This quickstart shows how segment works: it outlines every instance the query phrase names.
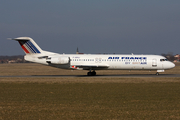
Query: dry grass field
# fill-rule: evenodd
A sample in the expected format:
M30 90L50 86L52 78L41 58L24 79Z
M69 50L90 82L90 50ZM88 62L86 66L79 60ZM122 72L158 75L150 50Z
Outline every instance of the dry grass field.
M63 70L37 64L33 64L0 64L0 76L22 76L51 75L55 77L32 77L34 78L21 77L0 77L0 120L25 120L23 119L32 120L67 120L71 119L76 120L82 119L89 120L111 120L132 119L136 120L143 119L165 119L176 120L180 119L180 78L171 78L155 77L123 78L117 77L113 78L109 77L108 78L104 77L101 78L97 77L56 77L60 75L86 75L86 71L79 71ZM123 71L118 70L114 71L97 71L97 75L103 75L110 74L114 75L127 74L155 74L155 71ZM180 67L178 63L174 69L165 71L166 72L161 74L180 74Z
M20 63L22 64L0 64L0 76L9 76L26 75L87 75L87 72L89 71L75 70L64 70L47 66L46 66L39 64L32 63L24 64ZM130 71L126 70L100 70L95 72L97 72L97 75L115 75L138 74L154 74L157 72L155 71L146 71L144 70L140 71L134 70ZM176 67L170 70L165 70L165 72L159 74L180 74L180 63L179 63L175 65L177 66Z

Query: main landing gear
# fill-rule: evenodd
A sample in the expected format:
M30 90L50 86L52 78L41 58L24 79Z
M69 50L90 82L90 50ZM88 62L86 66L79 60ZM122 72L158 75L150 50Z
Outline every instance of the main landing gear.
M91 72L91 70L86 74L89 76L95 76L96 74L96 72L94 71Z

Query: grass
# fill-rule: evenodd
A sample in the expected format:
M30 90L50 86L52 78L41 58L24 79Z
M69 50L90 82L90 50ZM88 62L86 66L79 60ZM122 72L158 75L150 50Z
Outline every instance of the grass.
M87 72L89 71L81 70L65 70L51 67L33 63L30 63L26 64L0 64L0 76L9 76L26 75L87 75ZM130 71L126 70L99 70L95 72L97 72L97 75L112 75L135 74L155 74L156 72L156 71L138 70L134 70ZM176 63L176 67L170 70L165 70L165 72L159 74L180 74L180 63Z
M101 119L107 119L111 120L120 119L180 119L180 82L171 82L163 83L159 82L155 83L154 82L144 83L110 83L112 82L100 83L96 82L92 83L53 83L13 82L2 82L0 85L0 119L4 120L5 119L46 119L90 119L94 120Z
M10 78L0 77L0 120L20 120L24 119L31 120L42 120L46 119L55 120L63 119L67 120L71 119L76 120L82 119L95 120L102 119L108 120L131 119L137 120L142 119L180 119L180 78L132 78L112 78L74 77L66 78L60 77L44 78L36 77L32 78L20 77ZM4 64L0 66L0 72L1 76L14 75L66 75L70 74L77 75L83 75L87 71L66 71L36 64ZM130 72L125 71L116 71L112 72L102 71L98 71L99 74L120 74L119 72L123 74L140 74L141 71ZM166 74L179 74L179 65L173 69L166 72ZM153 74L144 70L142 74Z

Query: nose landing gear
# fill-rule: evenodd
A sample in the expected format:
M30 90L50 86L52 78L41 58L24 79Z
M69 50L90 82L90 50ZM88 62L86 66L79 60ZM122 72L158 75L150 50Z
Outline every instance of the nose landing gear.
M164 72L164 70L157 70L156 76L157 75L159 75L159 72Z
M159 72L157 72L156 74L158 77L159 73Z

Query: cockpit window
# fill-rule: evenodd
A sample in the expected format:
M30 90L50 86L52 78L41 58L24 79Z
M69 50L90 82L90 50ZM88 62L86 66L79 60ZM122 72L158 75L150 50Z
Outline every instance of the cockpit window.
M166 59L160 59L161 63L163 61L169 61Z

